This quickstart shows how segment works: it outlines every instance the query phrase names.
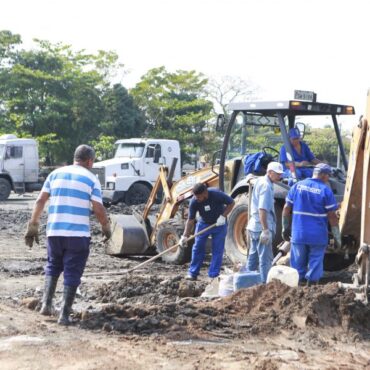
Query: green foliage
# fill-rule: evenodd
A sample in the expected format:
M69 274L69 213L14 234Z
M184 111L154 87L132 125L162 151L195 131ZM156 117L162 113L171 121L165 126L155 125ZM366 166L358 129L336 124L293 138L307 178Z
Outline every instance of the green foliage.
M71 161L76 146L96 139L100 135L119 136L124 133L128 136L134 133L139 136L144 126L142 117L124 87L120 85L110 87L109 80L122 65L118 63L118 56L112 52L99 51L96 55L88 54L83 51L73 51L70 45L54 44L41 40L34 40L36 47L31 50L20 49L21 39L19 35L13 35L8 31L0 31L0 132L13 132L20 136L32 136L39 140L41 153L47 165Z
M112 158L114 154L114 148L115 150L114 144L116 140L113 136L109 136L101 135L98 140L92 140L90 144L95 150L96 154L96 159L100 161L101 160Z
M142 77L140 81L131 92L137 105L143 110L148 126L146 131L146 135L152 137L170 139L176 139L180 141L182 152L182 159L186 161L190 159L190 155L198 152L205 142L203 132L210 117L212 106L211 102L205 99L205 88L207 80L203 75L194 71L184 71L180 70L173 73L168 72L163 66L149 70L147 74Z
M315 155L318 159L327 161L331 165L335 166L337 162L338 146L335 130L331 127L324 128L309 128L309 129L304 138L304 141L309 145L311 150ZM345 148L347 155L349 152L350 144L350 140L346 134L342 138Z

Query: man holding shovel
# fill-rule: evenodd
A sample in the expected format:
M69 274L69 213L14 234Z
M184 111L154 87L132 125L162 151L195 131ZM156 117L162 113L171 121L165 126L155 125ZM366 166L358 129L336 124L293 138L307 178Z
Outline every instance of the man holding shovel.
M225 240L227 229L226 217L231 211L234 205L234 199L217 189L211 188L207 189L206 185L202 183L197 183L192 190L194 196L190 202L188 219L186 223L184 233L179 242L181 246L185 247L188 239L194 226L196 213L199 212L200 218L196 226L195 235L212 225L216 225L207 231L198 236L196 236L192 251L192 257L190 266L187 277L188 280L196 280L203 263L205 256L206 246L206 242L209 236L212 235L212 256L211 263L209 268L208 275L211 279L218 277L219 275L223 257Z
M25 243L31 248L34 241L38 242L39 219L47 201L49 200L47 231L47 251L48 257L45 269L45 286L41 314L46 315L52 315L52 301L59 276L63 271L64 275L64 287L63 302L58 322L61 326L70 324L69 316L76 292L89 255L90 233L89 220L90 212L90 202L96 216L102 227L102 232L106 240L111 237L110 223L102 203L100 183L96 176L88 170L92 168L95 157L95 152L90 146L81 145L74 151L74 165L62 167L52 172L47 178L36 202L33 211L25 236Z

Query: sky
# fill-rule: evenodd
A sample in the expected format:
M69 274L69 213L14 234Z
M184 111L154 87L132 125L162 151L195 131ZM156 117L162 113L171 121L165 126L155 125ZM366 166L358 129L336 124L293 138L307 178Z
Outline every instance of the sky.
M354 105L357 115L364 113L367 93L370 86L370 36L368 0L153 0L58 0L2 0L0 16L0 29L20 34L25 46L31 47L33 37L71 45L77 50L84 49L92 53L100 49L116 51L127 72L116 78L130 89L149 69L164 65L169 71L193 69L211 77L218 77L227 75L238 76L260 87L259 98L263 100L280 100L293 98L294 89L316 91L319 101L333 103Z

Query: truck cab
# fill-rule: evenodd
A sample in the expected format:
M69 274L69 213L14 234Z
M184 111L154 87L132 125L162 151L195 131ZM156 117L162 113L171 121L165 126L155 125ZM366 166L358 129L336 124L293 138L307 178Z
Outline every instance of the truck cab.
M0 137L0 200L6 200L9 196L12 190L19 194L40 190L42 185L39 179L39 160L37 144L36 140L32 139L28 139L18 138L14 135L4 135Z
M99 179L102 187L103 202L107 205L123 202L129 205L145 203L158 176L160 164L170 167L174 158L177 158L177 162L173 180L176 181L181 178L180 146L177 140L131 138L119 140L115 143L116 148L114 158L95 163L92 170Z

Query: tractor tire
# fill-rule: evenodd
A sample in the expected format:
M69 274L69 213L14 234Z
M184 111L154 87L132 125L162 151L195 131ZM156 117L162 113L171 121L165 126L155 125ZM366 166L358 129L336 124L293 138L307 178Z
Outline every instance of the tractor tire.
M226 253L232 262L236 264L239 263L246 264L249 248L246 228L248 223L248 193L238 195L235 199L235 205L228 217L228 232L226 238L225 247ZM273 254L276 255L277 251L277 246L282 242L281 231L281 221L283 205L277 201L275 203L276 227L276 233L272 244L273 246Z
M226 254L234 264L240 263L245 264L247 258L248 250L248 246L246 228L248 221L248 197L247 193L238 195L235 199L235 205L228 217L228 230L225 243Z
M159 253L175 245L179 240L184 230L184 226L183 222L174 219L170 219L159 224L156 234L156 240L157 252ZM191 257L191 253L193 242L191 240L186 248L181 248L179 247L172 251L165 254L161 257L163 261L172 264L182 265L183 264L190 261Z
M150 195L151 191L151 190L147 185L140 183L134 183L128 190L125 196L125 203L129 206L141 204L146 203Z
M8 199L9 196L11 191L11 185L7 179L1 178L0 179L0 201L4 201L4 200Z

